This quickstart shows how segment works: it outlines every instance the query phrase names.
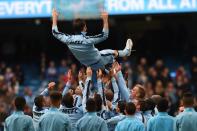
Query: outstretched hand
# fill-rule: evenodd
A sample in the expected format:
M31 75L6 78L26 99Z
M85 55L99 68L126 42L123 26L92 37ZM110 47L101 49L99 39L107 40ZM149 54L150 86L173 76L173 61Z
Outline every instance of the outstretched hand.
M56 9L53 8L52 13L52 20L53 24L52 22L53 26L57 26L57 22L59 14L58 13L56 10Z
M121 67L119 63L118 62L114 62L113 65L116 72L117 72L121 71Z
M108 20L108 13L106 11L102 11L104 12L101 12L101 17L104 21L107 20Z
M54 8L53 7L52 13L52 17L57 19L59 15L56 9Z
M50 82L48 85L48 89L51 90L53 90L56 84L55 82Z

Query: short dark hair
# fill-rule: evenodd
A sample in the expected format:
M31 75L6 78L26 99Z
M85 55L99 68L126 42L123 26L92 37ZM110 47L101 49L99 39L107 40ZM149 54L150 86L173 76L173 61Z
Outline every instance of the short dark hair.
M67 107L69 108L73 107L74 100L72 95L70 94L72 93L66 93L63 98L62 100L62 104Z
M153 111L154 110L156 105L154 101L152 100L154 99L149 98L145 100L146 106L146 110L149 111L147 110L152 110Z
M138 103L140 106L140 111L145 112L146 110L146 104L145 100L139 100Z
M86 110L89 112L96 112L96 103L94 99L93 98L89 98L86 103Z
M162 97L159 95L152 95L151 98L154 102L155 104L156 106Z
M25 107L26 103L26 101L24 97L18 96L15 98L15 104L16 110L21 111L23 111Z
M127 102L125 109L128 115L134 115L136 111L136 108L134 103L130 102L128 104Z
M95 94L94 97L94 99L96 103L96 110L97 112L102 110L102 100L101 95L97 94Z
M40 96L35 97L34 101L35 105L38 109L42 109L43 107L43 101L44 99L42 95L38 95Z
M183 100L183 105L186 107L192 107L194 103L194 98L192 94L190 93L185 93L184 95L183 93L182 102Z
M158 101L157 108L159 112L166 112L169 106L168 105L168 100L164 98L162 98Z
M86 25L86 24L85 20L79 19L80 18L76 19L73 21L73 28L75 33L80 33Z
M112 101L114 96L114 93L109 89L108 89L105 94L106 99L110 101Z
M62 97L62 94L61 93L57 91L54 91L50 93L50 96L51 102L57 101L61 101Z
M119 101L118 104L118 108L120 109L120 113L121 113L125 114L124 110L125 112L126 102L124 101Z

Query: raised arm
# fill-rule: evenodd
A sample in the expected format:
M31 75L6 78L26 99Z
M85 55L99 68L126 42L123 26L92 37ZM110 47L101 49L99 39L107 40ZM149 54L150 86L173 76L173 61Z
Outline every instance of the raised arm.
M85 84L85 87L82 93L83 93L83 97L82 102L83 110L85 113L86 109L86 102L89 97L90 92L89 91L90 86L92 77L92 71L90 67L88 67L86 71L87 76Z
M110 74L111 78L112 86L114 93L114 97L112 103L114 105L118 104L117 103L120 99L120 95L118 86L115 78L116 74L115 68L113 64L111 71L110 69Z
M49 95L49 90L53 90L56 84L55 82L51 82L47 85L49 86L43 91L42 91L40 95L47 96Z
M119 95L120 97L119 93L119 89L115 78L113 76L111 80L112 82L112 87L114 91L114 92L113 104L116 105L117 101L118 102L120 98Z
M97 82L98 90L98 94L101 95L102 99L103 97L103 91L102 78L102 70L100 68L97 72Z
M103 21L103 30L107 30L105 31L109 30L108 19L108 13L106 12L102 12L101 15L101 17Z
M97 72L97 82L98 90L98 94L101 95L102 101L103 101L103 105L106 106L106 100L105 96L104 89L102 81L102 74L103 76L102 71L100 68Z
M101 16L103 23L103 29L101 34L93 36L86 36L87 40L86 38L86 43L91 45L92 44L97 44L107 39L108 37L109 32L108 17L108 13L107 12L103 12L102 11Z
M66 86L65 85L64 89L62 93L62 97L63 96L67 93L68 93L71 86L71 81L67 81Z
M53 27L57 26L58 16L59 15L57 11L55 10L57 9L53 9L52 12L52 27Z
M127 102L129 102L130 98L129 96L130 96L129 92L126 85L123 75L121 71L121 67L116 61L115 65L116 63L115 68L115 69L117 73L117 79L118 83L121 96L121 98Z
M68 43L72 40L70 40L71 36L69 35L67 35L63 33L59 32L57 25L58 23L58 15L59 15L57 11L54 9L52 11L52 32L53 36L59 40L64 43Z
M69 70L67 74L68 81L67 82L65 87L64 88L63 93L62 91L62 96L64 96L69 90L71 86L72 74L71 70Z

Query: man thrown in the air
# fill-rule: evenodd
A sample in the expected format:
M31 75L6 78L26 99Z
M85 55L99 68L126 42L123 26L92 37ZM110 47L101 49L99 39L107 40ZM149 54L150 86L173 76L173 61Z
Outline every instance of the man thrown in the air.
M88 36L86 35L87 27L85 21L80 19L75 19L73 22L73 26L75 34L76 35L70 35L59 32L58 29L57 25L58 21L58 12L54 9L53 8L52 15L52 32L54 36L55 37L62 42L67 45L70 50L76 58L81 63L86 66L92 68L95 72L99 69L105 69L107 65L111 65L115 60L115 58L119 57L130 56L133 44L131 39L128 39L125 48L122 50L114 50L108 49L100 51L96 48L95 47L94 45L100 43L108 38L109 29L108 24L108 14L107 12L103 12L101 13L101 17L103 21L103 28L102 33L94 36Z

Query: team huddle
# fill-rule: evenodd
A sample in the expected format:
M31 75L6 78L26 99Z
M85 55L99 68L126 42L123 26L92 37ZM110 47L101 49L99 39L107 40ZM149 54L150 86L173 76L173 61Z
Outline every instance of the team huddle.
M58 32L57 23L58 14L56 10L53 10L52 16L53 20L52 32L54 36L62 42L66 44L75 57L84 65L87 67L85 72L83 69L78 72L78 86L74 88L72 84L73 76L71 70L68 71L64 89L62 91L56 90L56 82L50 82L45 90L38 96L34 99L33 114L33 119L23 113L26 102L23 97L16 97L15 102L16 111L5 120L5 131L115 131L184 131L197 131L197 113L193 110L194 99L191 93L185 93L182 98L183 109L175 118L167 114L169 106L168 100L158 95L154 95L150 98L146 98L146 93L143 85L137 84L131 90L123 76L120 64L114 58L128 56L131 54L133 44L131 39L128 39L124 50L110 50L110 49L99 51L94 45L101 42L106 39L107 39L109 30L108 27L108 16L106 12L102 13L103 25L103 31L101 34L94 36L86 36L87 27L85 22L79 19L74 20L73 24L75 35L69 35Z

